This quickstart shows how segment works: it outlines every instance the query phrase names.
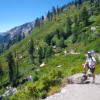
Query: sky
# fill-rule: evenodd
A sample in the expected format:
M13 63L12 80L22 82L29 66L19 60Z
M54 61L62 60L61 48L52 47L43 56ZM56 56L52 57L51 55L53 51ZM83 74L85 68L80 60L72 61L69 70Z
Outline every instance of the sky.
M33 21L38 17L40 18L42 15L45 16L47 15L45 14L49 11L47 10L50 10L52 9L52 5L53 6L57 7L57 4L60 8L63 4L64 5L70 2L71 1L73 0L0 0L0 32L5 32L17 26L24 24L28 22L32 22Z

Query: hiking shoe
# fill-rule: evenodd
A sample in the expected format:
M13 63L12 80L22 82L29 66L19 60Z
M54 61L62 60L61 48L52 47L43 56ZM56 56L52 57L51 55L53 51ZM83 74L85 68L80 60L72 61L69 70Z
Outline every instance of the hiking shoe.
M84 71L80 73L86 74L86 72Z
M91 84L95 84L95 81L92 81Z

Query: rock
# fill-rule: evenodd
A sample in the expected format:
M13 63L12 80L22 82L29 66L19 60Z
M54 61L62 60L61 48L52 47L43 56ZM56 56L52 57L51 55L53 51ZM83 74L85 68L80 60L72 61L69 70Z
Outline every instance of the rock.
M29 80L27 78L23 78L21 82L22 83L24 83Z
M92 77L92 72L91 74L90 69L88 70L86 75L88 76L86 77Z
M56 54L54 55L56 56L60 55L58 54L60 53Z
M92 29L90 30L95 30L97 28L94 26L90 28Z
M37 69L38 72L40 69Z
M10 90L12 88L10 87L6 87L7 90Z
M9 95L10 90L7 90L3 95L4 97Z
M64 53L66 54L67 52L65 49Z
M23 56L22 56L18 59L21 60L23 59Z
M9 95L12 95L17 92L17 88L13 88L10 93Z
M68 81L69 81L74 84L84 84L85 80L86 82L87 76L86 75L82 73L79 73L68 77Z
M40 66L41 67L43 67L45 65L44 61Z
M27 77L28 81L30 81L31 83L32 77L31 75Z
M27 90L27 87L25 85L24 90Z
M57 68L61 68L61 65L60 65L58 66L57 67Z
M56 49L56 45L51 47L54 49Z

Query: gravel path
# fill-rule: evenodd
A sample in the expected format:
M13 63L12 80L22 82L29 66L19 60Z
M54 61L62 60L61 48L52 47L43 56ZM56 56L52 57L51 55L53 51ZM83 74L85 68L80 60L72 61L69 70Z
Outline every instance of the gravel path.
M71 84L67 85L63 88L62 88L60 93L56 93L53 95L46 98L45 100L100 100L100 75L96 75L96 77L95 84L90 84L92 83L86 84ZM88 80L90 83L92 80L91 76Z

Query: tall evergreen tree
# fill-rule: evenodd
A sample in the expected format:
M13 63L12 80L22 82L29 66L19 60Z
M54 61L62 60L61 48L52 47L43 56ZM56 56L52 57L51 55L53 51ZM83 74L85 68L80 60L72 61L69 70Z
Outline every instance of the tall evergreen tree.
M54 13L50 12L50 17L52 21L53 18L53 14Z
M70 17L67 17L67 37L71 35L72 34L71 29L72 22L71 21Z
M34 27L39 27L40 29L40 19L38 17L35 21Z
M42 14L42 22L44 20L44 16Z
M1 63L1 60L0 62L0 74L1 86L2 84L2 78L4 74Z
M32 38L31 38L28 44L28 51L33 61L33 54L35 49L34 48L34 43Z
M82 5L82 0L78 0L78 4L81 5Z
M89 16L88 15L88 10L87 12L86 7L84 7L82 11L81 17L83 22L84 22L84 25L87 26L88 24L88 20Z
M47 58L51 56L53 52L52 47L53 46L48 46L47 50L46 51L45 58Z
M14 61L13 56L11 52L9 52L7 56L7 60L9 69L9 78L10 82L14 82L16 79L16 69Z
M75 0L75 7L77 7L77 0Z
M42 47L39 47L38 52L39 57L38 60L39 58L39 63L43 62L42 61L43 55L42 57L43 54Z
M64 39L62 37L59 41L59 44L58 44L60 48L64 48L65 46Z
M49 10L47 14L47 18L50 22L50 11Z
M54 6L53 5L52 9L54 17L55 22L56 20L56 15L55 17L56 13L56 10Z
M52 36L53 38L52 34L53 33L50 33L46 35L45 37L45 41L50 47Z
M59 17L60 11L60 10L57 4L57 13Z

